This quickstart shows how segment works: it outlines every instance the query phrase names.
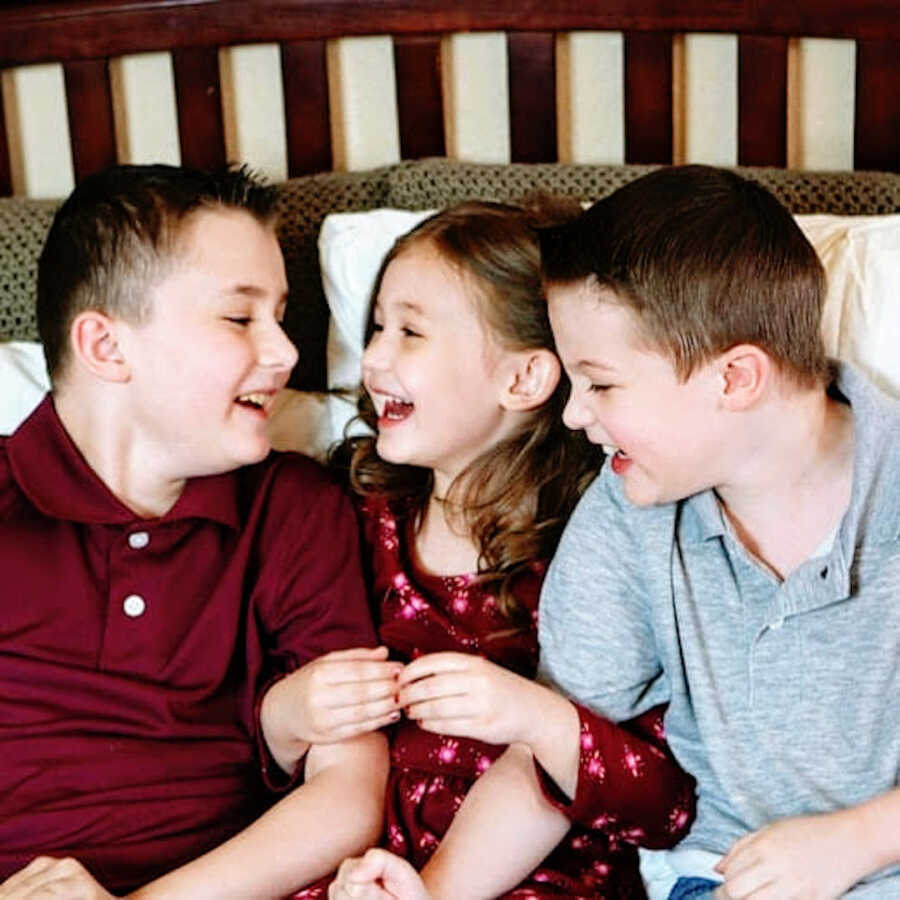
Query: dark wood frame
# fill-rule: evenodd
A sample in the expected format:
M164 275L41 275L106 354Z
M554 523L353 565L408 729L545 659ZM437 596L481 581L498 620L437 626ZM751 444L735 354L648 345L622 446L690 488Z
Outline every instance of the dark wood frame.
M514 161L553 161L556 157L556 118L554 85L554 32L582 29L615 30L625 33L626 162L670 162L672 149L671 35L691 30L739 34L739 164L785 166L786 47L792 36L853 38L858 41L854 147L856 168L900 170L900 69L895 62L900 31L899 0L538 0L351 0L64 0L60 2L6 3L0 10L0 68L56 60L64 65L75 171L77 179L113 161L115 150L107 71L108 57L141 51L170 50L173 55L183 161L197 166L222 162L224 147L216 50L221 46L268 41L281 43L288 128L289 175L330 169L331 156L324 40L343 35L386 34L394 35L401 148L403 159L445 153L439 69L440 36L449 32L499 29L509 34L511 155ZM10 192L9 162L0 118L0 194Z

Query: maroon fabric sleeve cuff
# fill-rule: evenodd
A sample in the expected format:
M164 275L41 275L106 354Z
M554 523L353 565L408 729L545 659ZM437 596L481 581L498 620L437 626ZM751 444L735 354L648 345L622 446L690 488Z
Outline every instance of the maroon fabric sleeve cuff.
M678 765L666 747L662 716L665 708L657 707L626 723L617 724L575 703L579 718L579 763L575 797L568 798L545 770L535 761L537 778L548 801L574 822L591 829L602 829L622 840L652 848L672 847L688 832L694 813L694 781Z
M540 785L547 800L573 822L595 828L598 808L598 793L591 780L585 776L586 767L592 765L592 743L584 740L585 733L591 733L591 726L598 717L584 709L576 703L580 726L579 733L581 744L575 797L570 799L538 761L534 759L535 770Z
M293 773L289 775L284 771L273 757L265 740L261 723L261 708L264 697L270 688L287 675L289 671L283 671L276 675L266 682L258 693L254 708L254 725L256 733L255 738L263 783L268 790L274 793L287 793L303 782L303 775L305 754L298 762Z

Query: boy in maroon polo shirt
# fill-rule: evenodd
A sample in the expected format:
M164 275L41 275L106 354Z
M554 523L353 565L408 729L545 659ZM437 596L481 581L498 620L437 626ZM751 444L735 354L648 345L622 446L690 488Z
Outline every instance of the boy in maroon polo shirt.
M270 454L265 413L296 361L297 353L280 328L288 286L274 227L275 191L234 170L214 175L154 165L113 169L84 181L58 211L39 264L38 320L54 390L12 437L0 440L0 568L5 582L0 607L0 879L0 897L104 897L131 891L135 897L277 897L318 878L375 840L380 830L387 759L383 736L369 730L395 718L394 667L375 644L360 572L356 521L346 498L314 462L293 454ZM347 708L362 703L370 719L355 731L342 725ZM347 660L368 666L371 682L343 683ZM274 806L268 789L289 790Z

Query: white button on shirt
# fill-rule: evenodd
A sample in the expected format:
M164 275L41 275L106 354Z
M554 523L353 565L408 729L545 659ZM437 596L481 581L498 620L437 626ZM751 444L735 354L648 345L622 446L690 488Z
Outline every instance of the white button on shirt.
M133 618L141 616L146 611L146 602L142 596L135 594L131 594L126 597L123 603L123 610L126 615Z
M136 531L128 535L128 543L131 548L136 550L146 548L150 542L150 537L148 532L144 531Z

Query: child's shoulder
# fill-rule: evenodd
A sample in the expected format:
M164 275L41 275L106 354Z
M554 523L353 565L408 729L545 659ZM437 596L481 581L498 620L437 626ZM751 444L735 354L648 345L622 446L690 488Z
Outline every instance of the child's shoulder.
M5 517L10 507L15 504L18 493L12 471L7 450L7 436L0 436L0 517Z
M600 472L581 497L566 527L562 544L572 545L573 536L578 535L578 544L586 544L594 548L607 547L614 555L626 546L642 553L663 550L667 552L673 540L681 503L640 506L631 503L625 494L621 478L613 472L609 465L604 464Z

